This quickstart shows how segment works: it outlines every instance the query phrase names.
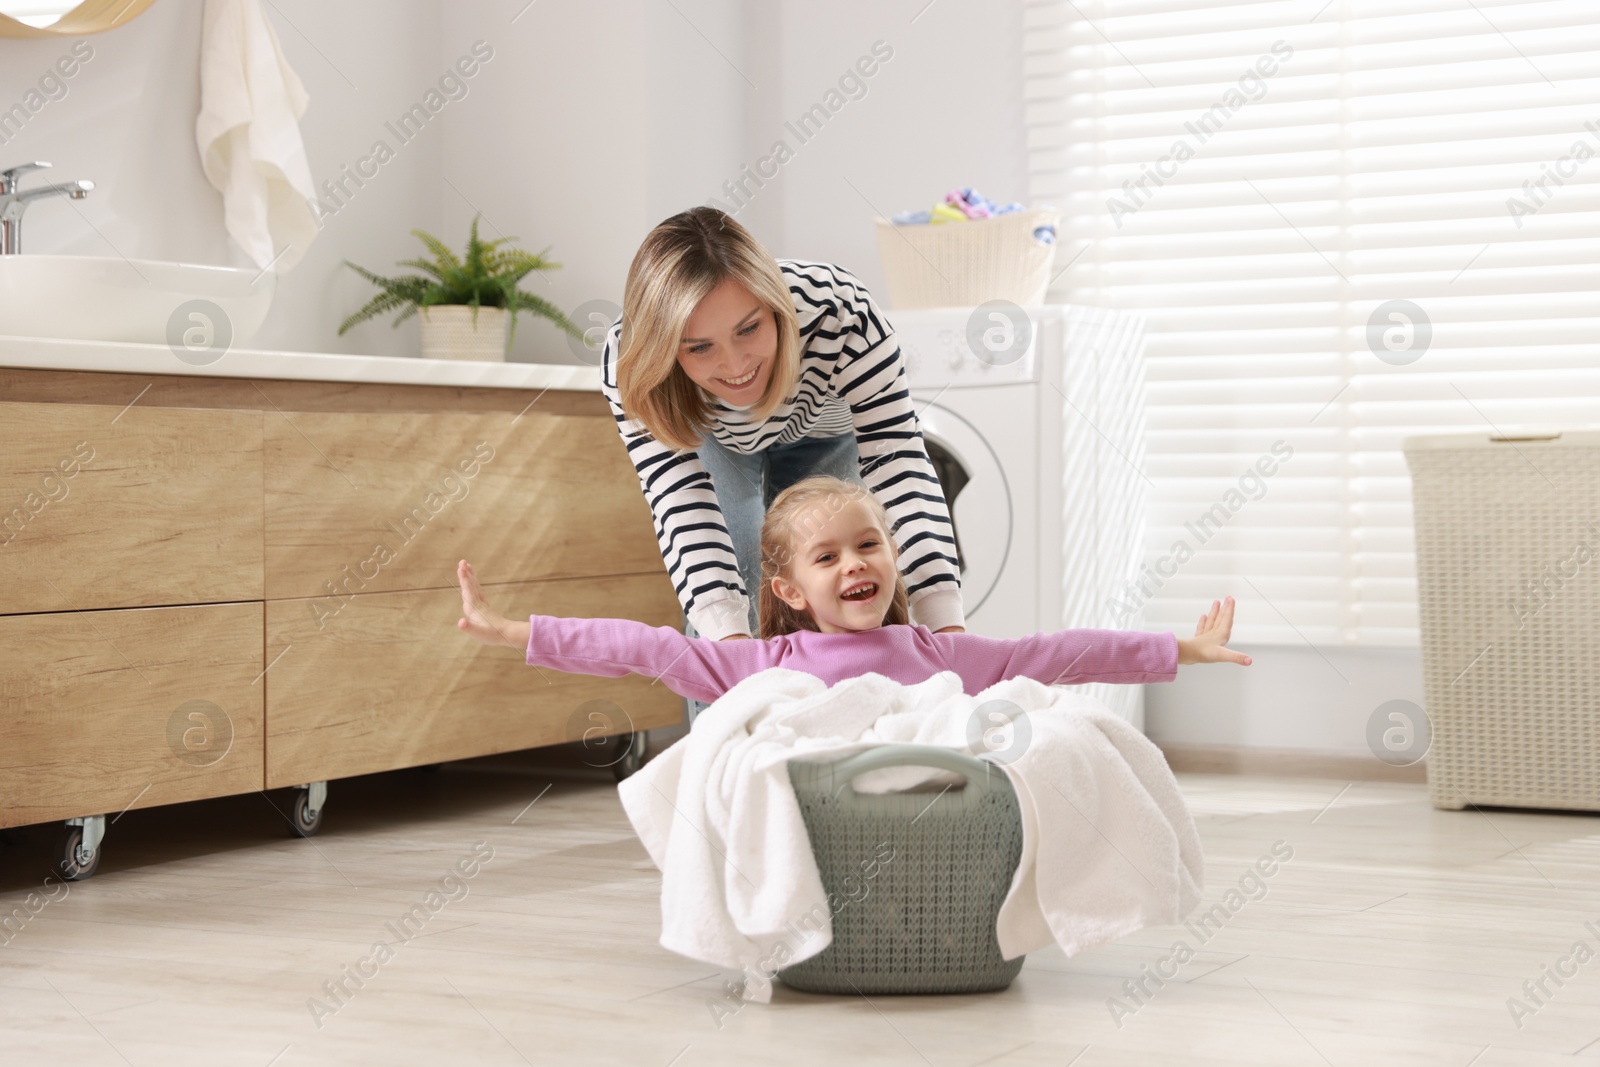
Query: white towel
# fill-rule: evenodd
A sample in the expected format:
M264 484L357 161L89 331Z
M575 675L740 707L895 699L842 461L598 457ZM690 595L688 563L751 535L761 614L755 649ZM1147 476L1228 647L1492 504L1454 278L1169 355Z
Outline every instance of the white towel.
M744 999L767 1003L773 971L819 953L831 940L831 923L802 941L795 933L826 897L786 767L789 758L837 757L889 742L941 745L966 751L974 713L989 701L1009 701L1030 735L1026 745L1012 744L1002 764L1017 792L1025 837L1021 860L997 920L997 941L1007 960L1055 942L1069 955L1148 926L1178 923L1200 901L1204 860L1197 830L1162 754L1141 733L1101 704L1071 689L1015 678L968 697L957 674L945 672L910 687L872 673L827 687L811 674L772 668L744 680L698 715L691 733L620 784L619 794L629 819L662 875L662 946L691 958L744 972ZM945 774L906 766L858 776L854 787L863 792L896 791Z
M260 268L273 262L277 273L288 272L303 255L319 230L309 202L314 188L297 120L306 110L309 96L283 57L281 47L257 0L205 0L201 47L201 110L196 122L196 136L206 178L223 194L226 229Z

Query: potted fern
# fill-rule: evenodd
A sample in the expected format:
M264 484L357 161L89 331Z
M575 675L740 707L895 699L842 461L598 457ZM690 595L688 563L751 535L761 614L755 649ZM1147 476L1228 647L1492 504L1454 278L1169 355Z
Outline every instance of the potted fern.
M560 268L560 264L520 249L499 247L516 238L481 241L476 216L472 222L464 258L459 256L437 238L417 228L411 231L433 254L432 261L419 258L396 263L422 270L424 274L383 278L347 260L346 265L381 289L368 303L340 324L339 335L361 322L399 307L404 309L392 324L396 326L420 312L423 357L480 360L504 360L519 310L547 319L570 336L582 338L581 332L553 303L518 288L520 281L533 271Z

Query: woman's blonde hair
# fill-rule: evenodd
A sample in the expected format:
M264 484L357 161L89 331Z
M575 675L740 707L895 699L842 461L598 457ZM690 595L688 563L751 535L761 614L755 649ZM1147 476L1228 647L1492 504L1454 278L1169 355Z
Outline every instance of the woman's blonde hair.
M775 576L790 578L796 545L851 500L864 502L884 534L885 542L893 552L892 525L888 514L874 495L863 486L833 477L818 475L801 480L780 493L766 512L760 538L762 583L758 595L759 634L763 640L803 630L818 631L818 625L810 615L794 608L777 596L771 585ZM908 593L896 560L894 593L882 624L887 625L909 625Z
M615 369L619 397L625 416L639 420L655 439L680 451L699 447L712 418L704 392L679 366L677 356L686 322L700 301L725 279L734 278L774 315L778 336L775 359L764 394L753 407L752 416L764 420L783 402L797 381L800 343L794 303L777 261L741 224L719 209L703 206L674 215L656 226L643 241L630 266L624 295L623 324Z

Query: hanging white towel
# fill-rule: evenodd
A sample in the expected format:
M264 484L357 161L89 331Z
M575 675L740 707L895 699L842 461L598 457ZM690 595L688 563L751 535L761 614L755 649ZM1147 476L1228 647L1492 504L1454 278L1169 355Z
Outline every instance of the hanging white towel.
M285 60L278 40L258 0L205 0L201 47L201 109L195 126L205 177L223 194L226 229L260 268L272 263L279 274L287 271L301 258L319 230L309 202L314 189L297 119L305 112L309 99L297 76Z
M840 757L885 742L930 744L966 750L973 713L989 701L1008 701L1020 712L1031 735L1019 756L1002 765L1017 792L1024 837L1022 856L997 920L997 942L1007 960L1053 943L1071 955L1150 925L1176 924L1200 901L1204 854L1191 816L1160 750L1127 722L1080 692L1018 677L968 697L955 673L945 672L910 687L872 673L830 687L811 675L776 667L743 680L699 715L690 734L619 785L619 795L630 821L662 875L662 946L688 957L744 972L744 1000L769 1002L771 960L785 966L816 955L831 941L831 923L799 945L793 933L826 897L787 770L790 758ZM858 776L854 787L866 793L903 789L945 773L903 766Z

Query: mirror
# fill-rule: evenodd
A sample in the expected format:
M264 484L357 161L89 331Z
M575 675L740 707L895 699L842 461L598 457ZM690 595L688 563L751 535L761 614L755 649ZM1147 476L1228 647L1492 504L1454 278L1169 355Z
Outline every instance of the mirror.
M0 0L0 37L33 38L64 36L81 36L113 29L131 20L149 7L153 0L21 0Z

